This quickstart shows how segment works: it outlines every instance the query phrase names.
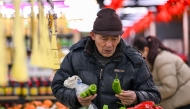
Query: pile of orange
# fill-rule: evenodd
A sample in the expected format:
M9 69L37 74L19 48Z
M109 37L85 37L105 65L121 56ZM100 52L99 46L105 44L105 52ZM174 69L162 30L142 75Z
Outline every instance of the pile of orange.
M55 102L55 104L50 100L47 99L43 101L39 101L35 100L31 102L26 103L22 105L23 104L19 104L15 105L12 107L6 108L9 109L36 109L37 105L38 106L45 108L49 108L53 106L54 104L56 107L56 109L70 109L68 108L59 102Z
M54 103L56 104L57 109L70 109L68 108L59 102Z

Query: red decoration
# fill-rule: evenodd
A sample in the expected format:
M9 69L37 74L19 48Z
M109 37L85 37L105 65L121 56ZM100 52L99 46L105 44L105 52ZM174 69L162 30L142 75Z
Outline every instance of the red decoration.
M171 6L170 6L168 10L171 14L172 15L179 15L183 13L185 6L183 2L173 2Z
M153 15L150 11L143 19L142 21L143 23L143 28L145 28L149 27L150 24L153 20Z
M150 24L153 20L153 16L152 12L149 12L146 16L133 25L134 26L129 27L125 30L123 35L122 36L123 38L127 38L130 34L130 33L133 29L135 33L136 31L136 33L141 31L146 28L149 27Z
M180 0L169 0L168 3L178 2Z
M159 12L165 9L167 10L168 7L169 9L170 3L168 1L166 4L157 6L157 11Z
M134 30L136 33L142 30L143 30L143 25L142 18L141 20L133 25Z
M163 22L167 22L171 21L172 18L169 12L165 9L162 10L158 13L156 17L156 21Z
M190 0L185 0L185 2L184 0L185 4L190 6Z
M124 32L122 35L122 38L126 38L129 37L130 33L133 29L132 27L128 27Z
M115 10L118 8L120 8L122 6L123 0L112 0L111 4L107 6L104 7L107 8L111 8Z

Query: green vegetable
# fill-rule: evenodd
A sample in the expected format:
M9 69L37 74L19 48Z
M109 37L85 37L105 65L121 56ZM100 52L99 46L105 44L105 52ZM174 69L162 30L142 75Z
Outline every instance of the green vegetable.
M4 107L0 107L0 109L7 109Z
M85 92L87 96L90 96L91 94L90 90L88 88Z
M126 107L121 107L118 109L126 109Z
M83 93L80 93L80 96L83 98L87 97L87 94L85 92L81 92Z
M96 84L91 84L89 87L89 91L90 91L92 95L96 94L97 90L97 88Z
M103 107L103 109L110 109L107 107L109 106L104 104Z
M121 92L120 79L119 81L118 76L116 72L116 77L113 82L112 84L112 88L114 91L114 92L118 94L121 93Z
M83 99L84 98L88 96L96 94L97 90L97 88L96 84L92 84L88 87L90 88L86 88L88 89L84 91L85 92L80 93L80 95Z

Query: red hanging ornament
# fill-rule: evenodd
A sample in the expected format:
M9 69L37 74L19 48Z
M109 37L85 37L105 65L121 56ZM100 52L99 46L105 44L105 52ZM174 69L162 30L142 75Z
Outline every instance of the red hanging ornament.
M157 11L159 12L163 10L163 9L167 9L170 5L170 3L168 2L163 5L161 5L157 6Z
M143 18L141 19L133 25L135 33L136 32L137 33L143 30L144 28L144 22Z
M111 4L107 6L104 7L107 8L111 8L115 10L121 7L123 2L123 0L112 0Z
M190 6L190 0L186 0L184 1L186 5Z
M143 25L144 23L143 28L147 29L145 28L149 27L150 24L153 20L153 15L150 11L143 19Z
M180 0L169 0L168 3L171 3L179 1Z
M165 9L161 11L157 14L156 19L156 21L161 22L168 22L172 20L172 18L169 12Z
M130 34L133 29L132 27L128 27L124 32L122 35L122 38L126 39L126 38L130 36Z
M172 4L171 5L168 9L169 13L172 15L179 15L183 13L185 6L183 2L176 2Z

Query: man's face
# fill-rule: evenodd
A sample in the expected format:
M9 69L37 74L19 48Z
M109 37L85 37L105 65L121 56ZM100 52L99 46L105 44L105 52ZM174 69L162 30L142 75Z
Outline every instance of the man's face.
M90 34L92 38L95 42L97 48L100 54L105 57L111 57L114 53L118 44L120 41L121 37L120 35L116 36L108 36L104 35L96 34L92 32Z

